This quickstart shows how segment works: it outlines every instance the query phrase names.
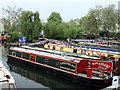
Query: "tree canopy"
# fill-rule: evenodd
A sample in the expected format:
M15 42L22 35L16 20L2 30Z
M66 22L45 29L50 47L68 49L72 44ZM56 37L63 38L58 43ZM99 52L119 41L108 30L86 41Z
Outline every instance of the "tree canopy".
M31 41L35 39L38 39L39 33L40 33L42 28L41 21L39 18L39 13L37 12L33 13L32 11L23 11L21 15L19 23L20 27L20 31L24 37L25 35L29 41Z
M112 37L114 36L118 36L118 31L120 24L119 22L120 10L116 10L115 5L110 5L106 7L103 7L99 5L96 6L96 7L89 10L87 15L82 17L83 18L76 19L72 19L68 22L64 22L61 17L61 15L57 12L52 12L48 18L47 17L47 22L42 22L40 18L39 12L26 11L19 8L13 7L12 9L11 7L3 8L3 13L7 16L1 19L2 24L3 23L5 31L5 32L10 33L13 39L16 38L21 35L26 36L28 41L38 40L39 36L39 34L42 30L44 31L44 35L46 38L57 39L77 38L87 38L83 36L86 35L91 37L95 35L99 35L103 37L107 35Z
M62 22L62 19L59 13L55 12L52 12L50 16L48 17L47 21L51 23L51 22L55 22L60 23Z

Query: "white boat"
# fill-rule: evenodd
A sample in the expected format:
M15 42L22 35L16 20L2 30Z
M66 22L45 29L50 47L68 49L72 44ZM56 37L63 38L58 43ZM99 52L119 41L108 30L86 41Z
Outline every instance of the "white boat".
M112 85L101 90L119 90L120 88L119 79L120 81L120 76L113 76Z
M0 60L0 90L5 89L12 90L10 89L15 90L16 90L15 81L11 74L9 72Z

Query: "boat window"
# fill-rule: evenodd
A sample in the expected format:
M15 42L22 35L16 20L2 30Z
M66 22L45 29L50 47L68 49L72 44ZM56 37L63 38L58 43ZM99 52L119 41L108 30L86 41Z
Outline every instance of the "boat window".
M36 62L44 64L45 62L44 63L45 57L37 56L36 56Z
M21 52L16 52L16 56L18 57L21 57Z
M63 51L63 47L60 47L60 51Z
M11 51L10 49L9 54L12 55L12 50Z
M30 60L33 61L35 61L35 56L31 56Z
M50 45L48 45L48 48L50 48Z
M26 54L24 53L23 52L21 57L24 58L26 57Z
M44 59L45 64L48 64L49 59L45 58L47 59Z
M53 50L55 50L55 46L53 46Z
M73 53L77 53L77 49L75 49L74 48Z
M21 56L21 57L29 60L30 54L26 53L22 53Z
M14 51L12 51L12 55L15 56L16 56L16 52Z

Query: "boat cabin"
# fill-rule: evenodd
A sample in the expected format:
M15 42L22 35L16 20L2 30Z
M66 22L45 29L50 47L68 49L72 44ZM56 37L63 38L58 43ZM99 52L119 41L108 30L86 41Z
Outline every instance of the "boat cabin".
M26 49L27 47L26 48L20 47L14 47L10 49L9 54L10 57L13 57L17 59L39 65L49 68L57 70L71 74L77 75L84 74L84 77L90 78L97 77L102 79L107 77L108 79L113 72L115 68L114 61L115 60L104 60L97 57L92 57L84 55L79 56L75 57L69 54L66 54L62 52L56 51L46 50L42 48L39 48L39 50ZM102 72L102 77L101 75Z

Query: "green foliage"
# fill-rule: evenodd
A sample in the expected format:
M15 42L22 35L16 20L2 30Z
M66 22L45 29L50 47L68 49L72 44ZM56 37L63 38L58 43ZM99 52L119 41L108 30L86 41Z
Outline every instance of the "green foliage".
M32 11L23 11L21 15L19 25L20 23L20 32L25 36L26 36L28 41L32 41L33 40L38 39L39 33L40 33L42 28L41 21L39 18L39 13L37 12L33 13Z
M104 32L108 32L109 36L114 37L119 37L119 35L117 32L117 28L120 29L120 27L117 27L117 23L120 24L119 20L120 14L120 10L116 10L115 7L115 5L110 5L107 7L103 8L103 7L98 5L94 8L89 10L88 14L80 19L77 19L71 20L68 22L63 22L61 17L59 13L57 12L52 12L50 16L49 17L48 16L47 23L41 22L40 17L39 19L39 14L38 12L26 11L22 11L22 9L20 8L12 7L14 8L9 7L5 9L4 7L3 10L6 16L5 18L2 18L1 22L3 23L5 31L6 32L11 34L13 40L17 40L17 39L19 35L26 36L28 41L38 40L39 32L40 34L41 30L44 30L44 35L46 38L57 39L77 38L81 38L85 35L84 34L88 35L88 38L92 36L93 35L97 36L98 34L102 36L106 36Z
M88 29L89 31L89 27L88 16L85 16L80 19L79 20L79 25L80 29L79 33L81 36L81 33L86 32L87 32Z
M101 12L102 8L101 6L96 6L96 8L94 9L90 9L88 13L88 15L83 18L84 21L82 23L83 28L85 31L85 32L98 34L100 30L100 27L99 27L101 24L101 14L102 16Z
M69 24L69 28L65 30L64 35L65 33L66 39L68 38L73 39L71 38L76 38L77 34L77 30L75 26L70 26Z
M62 21L62 19L59 13L55 12L52 12L48 19L47 18L48 22L49 23L54 22L61 23Z
M51 13L51 14L48 18L47 20L49 21L45 24L44 31L45 37L50 38L58 39L62 39L64 37L63 34L63 29L62 25L63 27L62 19L59 13L55 12Z
M45 37L49 38L58 39L62 39L64 37L63 34L63 28L64 30L63 25L62 23L58 24L56 23L58 22L54 23L56 22L52 22L50 23L46 23L44 30L45 36Z
M89 10L88 15L80 19L79 23L81 28L84 32L94 34L98 34L105 31L106 32L113 32L113 33L117 32L117 21L118 17L116 16L120 13L115 9L115 5L109 5L109 6L104 8L101 6L96 6L96 8Z
M79 20L79 24L80 26L83 25L84 22L88 20L86 19L89 17L85 16L80 19Z
M58 15L60 14L52 13L48 19L48 22L46 24L44 29L45 37L55 39L63 39L72 38L76 38L77 34L78 30L79 32L78 28L79 28L77 24L77 21L78 21L78 25L79 24L79 20L74 20L72 20L68 23L62 22L61 20L63 19L59 18L58 20L58 17L61 17ZM56 16L57 14L58 16ZM57 19L55 18L57 17Z
M34 15L34 20L33 25L34 23L34 26L33 30L34 28L33 35L34 37L32 38L38 39L38 36L42 29L41 19L40 21L39 17L39 13L37 12L35 12Z
M21 8L12 7L8 6L7 8L2 8L4 16L3 15L4 19L3 17L2 22L3 23L5 32L10 33L17 30L18 29L17 25L18 27L18 21L19 23L18 18L20 17L22 10Z
M17 31L14 31L10 33L10 37L11 35L10 39L14 42L14 41L18 41L18 37L23 35L21 33Z
M4 26L4 31L6 32L10 32L11 31L10 18L2 18L2 22Z
M115 8L115 6L113 5L109 5L109 6L103 9L102 12L102 19L101 17L102 21L103 28L102 26L103 30L112 32L116 32L115 29L116 31L117 18L117 14Z

